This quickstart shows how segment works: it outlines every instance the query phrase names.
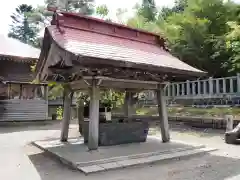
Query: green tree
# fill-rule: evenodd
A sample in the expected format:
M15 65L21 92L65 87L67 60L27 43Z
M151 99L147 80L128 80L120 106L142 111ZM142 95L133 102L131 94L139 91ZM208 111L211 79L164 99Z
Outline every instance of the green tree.
M104 4L99 6L96 8L96 14L100 15L102 19L103 18L104 18L108 16L109 10L107 6L107 5Z
M230 26L230 31L228 33L226 37L226 46L228 50L232 53L232 55L228 62L226 64L227 67L230 67L230 72L240 72L240 25L236 22L228 22L229 28Z
M80 14L90 15L94 13L94 0L45 0L45 4L52 6L56 6L61 9L69 12L82 13Z
M227 22L232 20L237 17L233 15L236 10L236 5L231 2L225 3L221 0L211 0L207 1L201 0L189 0L183 12L178 13L174 13L166 18L161 24L161 28L163 31L165 36L168 40L170 49L173 54L177 56L184 61L192 65L208 72L213 76L224 76L228 75L229 70L229 66L225 66L231 57L231 52L226 49L225 39L225 35L229 29Z
M138 10L138 15L142 16L142 17L146 18L147 21L154 21L156 17L157 13L157 10L156 5L154 0L142 0L142 3L139 9Z
M215 0L176 0L175 5L171 8L162 8L155 19L147 18L146 12L156 12L154 11L145 11L144 15L143 6L146 1L142 3L142 6L136 6L137 13L134 16L127 20L127 24L132 27L143 29L160 34L167 40L168 47L171 53L187 63L193 66L206 71L212 76L227 76L238 72L238 63L236 63L239 56L238 53L238 49L236 46L238 40L238 36L230 35L239 30L228 25L228 21L234 21L240 24L239 19L240 10L239 5L231 1Z
M50 22L52 18L53 12L48 11L47 8L49 6L58 7L57 0L45 0L45 5L41 6L38 6L32 14L34 21L33 23L41 25L42 29L47 26L50 25ZM64 10L70 12L78 13L86 15L92 15L94 12L95 11L94 6L94 0L69 0L67 1L66 2L65 7L61 8Z
M174 6L171 8L167 7L163 7L159 13L159 17L157 18L161 18L165 20L165 19L171 15L173 15L175 13L180 13L184 11L187 5L187 0L176 0Z
M38 41L38 37L39 29L37 24L35 24L31 23L32 19L32 14L34 11L33 7L29 5L25 4L23 4L14 9L17 11L11 15L12 23L10 26L10 30L8 34L8 36L19 40L24 43L29 44L34 46L38 46L39 45Z

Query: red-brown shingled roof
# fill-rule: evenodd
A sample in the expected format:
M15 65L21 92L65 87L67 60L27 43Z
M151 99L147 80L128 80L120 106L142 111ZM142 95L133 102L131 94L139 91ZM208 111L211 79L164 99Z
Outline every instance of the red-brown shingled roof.
M110 59L116 61L122 61L132 63L151 65L162 67L185 70L187 71L198 72L200 73L201 71L177 59L157 45L149 44L145 43L106 35L95 33L88 31L77 30L69 28L63 28L64 33L60 33L58 28L55 26L49 26L48 29L52 37L58 45L64 49L77 55L85 56L90 57L96 57L104 59Z
M126 67L129 64L137 64L146 66L146 71L150 66L153 67L160 72L165 68L171 73L170 71L178 71L182 73L186 72L189 75L203 74L204 72L193 67L172 56L170 53L165 50L164 42L158 35L151 33L131 28L121 25L115 23L107 22L93 18L82 16L76 14L63 12L62 14L55 13L51 26L47 27L47 30L53 39L59 46L67 51L79 56L98 58L116 62L122 62L126 63Z

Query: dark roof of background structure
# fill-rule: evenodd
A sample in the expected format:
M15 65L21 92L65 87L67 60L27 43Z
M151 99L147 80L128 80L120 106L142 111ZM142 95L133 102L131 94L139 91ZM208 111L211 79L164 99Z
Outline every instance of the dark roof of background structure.
M108 60L114 63L125 63L126 67L134 65L135 68L142 66L146 70L148 70L150 66L151 68L160 72L163 71L170 73L176 73L199 76L204 74L204 72L193 67L183 62L166 51L162 38L158 35L144 31L132 28L122 25L101 20L72 13L61 12L61 16L55 18L55 23L53 19L53 25L47 27L47 31L58 46L63 49L77 56L80 56L94 58L98 58ZM104 32L104 29L96 30L87 27L81 27L80 22L83 20L102 25L108 25L115 28L122 29L137 33L140 33L147 39L143 41L139 40L138 37L131 38L117 36L114 28L114 32ZM153 40L146 38L147 36L151 36Z
M38 59L40 54L40 50L29 45L23 43L18 40L2 35L0 35L0 56L14 58L18 59L22 61L30 59Z

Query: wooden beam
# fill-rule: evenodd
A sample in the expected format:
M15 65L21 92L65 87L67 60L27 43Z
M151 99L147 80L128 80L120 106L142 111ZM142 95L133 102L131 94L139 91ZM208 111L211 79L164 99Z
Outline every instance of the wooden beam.
M138 80L120 79L112 78L101 76L99 76L93 77L100 82L101 82L99 85L100 88L104 88L123 89L142 89L151 90L155 90L157 89L157 85L160 84L160 82L152 81L142 81ZM89 85L85 83L87 82L86 81L90 84L91 84L92 77L88 76L84 76L81 80L71 82L70 84L72 88L76 90L79 89L85 89L89 88ZM161 83L165 83L166 82L161 82Z
M136 80L122 79L113 78L102 76L98 76L94 77L97 79L101 79L106 81L110 81L115 82L113 81L124 82L136 83L145 84L152 84L156 85L160 83L159 82L153 81L148 81Z
M63 118L62 123L61 136L61 140L62 142L66 142L68 139L68 134L70 121L71 115L71 105L73 93L70 88L69 85L65 85L64 90L64 101Z
M98 81L97 79L93 79L92 82L92 84L90 88L90 109L89 107L90 113L89 111L90 116L89 121L89 130L88 145L88 149L91 150L97 150L98 148L99 130L99 107L100 91L98 86L97 85Z
M167 109L166 102L164 98L164 88L162 86L158 86L158 90L156 90L158 106L158 110L159 114L160 124L162 139L163 142L168 142L170 141L169 128L168 120Z

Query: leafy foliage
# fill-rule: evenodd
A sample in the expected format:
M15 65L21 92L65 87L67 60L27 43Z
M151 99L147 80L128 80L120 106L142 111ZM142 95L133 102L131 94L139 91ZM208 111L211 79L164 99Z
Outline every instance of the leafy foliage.
M231 58L230 56L230 62L229 60L230 65L227 65L231 67L230 71L233 72L240 72L240 25L235 22L229 22L228 24L230 28L230 30L226 37L226 45L228 49L232 54Z
M10 26L10 30L8 34L8 36L19 40L24 43L29 44L34 46L38 46L39 45L38 40L38 34L39 30L38 26L32 23L31 22L32 13L35 11L32 6L26 4L22 4L15 9L16 12L11 15L12 23Z
M102 17L103 18L104 18L108 15L109 11L110 10L106 7L108 6L104 4L99 6L96 8L96 13Z
M233 35L230 39L230 34L236 34L237 28L230 27L228 22L233 21L237 21L239 18L239 6L231 1L215 0L176 0L175 5L171 8L164 7L159 11L156 17L156 8L153 8L151 11L149 7L154 7L145 5L150 1L143 1L142 6L137 6L137 13L127 21L127 24L132 27L143 29L160 34L167 40L168 46L172 54L180 58L180 59L193 66L208 72L210 76L215 76L215 77L231 75L238 72L238 51L238 47L235 45L238 44L239 37ZM145 14L154 14L155 19L147 15ZM234 45L234 48L229 48L229 44ZM144 7L146 7L147 11L143 11Z
M138 8L138 13L137 11L138 15L139 15L143 17L148 21L154 21L156 17L157 13L157 9L156 7L155 0L142 0L142 3L139 9Z

